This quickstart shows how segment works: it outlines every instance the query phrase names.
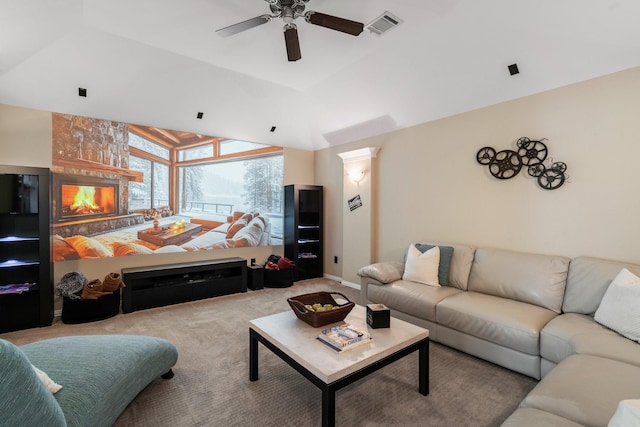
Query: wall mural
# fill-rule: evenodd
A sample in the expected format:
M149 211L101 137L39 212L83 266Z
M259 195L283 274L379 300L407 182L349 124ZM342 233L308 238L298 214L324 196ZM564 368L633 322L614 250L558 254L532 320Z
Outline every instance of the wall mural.
M53 132L52 187L52 223L55 261L193 251L282 244L282 149L260 144L84 117L54 113L52 117Z
M553 190L562 186L567 178L566 171L568 166L564 163L551 160L547 160L548 150L544 140L532 140L524 136L516 141L517 151L509 150L503 150L498 152L493 148L488 146L480 149L475 157L479 164L488 166L490 173L496 178L505 180L513 178L519 173L523 166L527 167L527 171L530 176L536 178L540 187L547 190Z

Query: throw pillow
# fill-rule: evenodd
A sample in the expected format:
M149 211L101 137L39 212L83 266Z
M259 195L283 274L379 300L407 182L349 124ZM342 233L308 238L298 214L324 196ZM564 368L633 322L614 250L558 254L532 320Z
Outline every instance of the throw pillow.
M36 367L37 366L31 365L34 371L40 380L47 388L53 395L60 390L62 386L54 381L44 372Z
M438 276L438 272L440 260L440 250L438 246L431 248L422 254L414 245L410 245L407 255L404 273L401 279L416 282L436 287L440 287Z
M594 316L595 321L629 339L640 342L640 309L640 279L624 267L618 274L611 283L606 291Z
M98 258L113 257L113 252L97 240L80 235L76 235L65 239L66 242L73 247L75 251L79 254L81 258Z
M136 243L130 243L116 242L112 244L113 254L117 257L121 256L138 255L151 254L154 252L147 247Z
M242 219L238 219L229 227L227 231L226 238L229 239L233 238L237 232L246 226L247 224L246 220Z
M440 285L444 286L448 286L449 274L450 270L450 266L454 250L453 247L447 246L438 245L440 252L440 261L438 275ZM415 245L422 253L434 247L436 245L425 244L421 244L419 243Z
M253 225L245 227L237 233L236 233L233 239L234 243L234 247L238 247L259 246L260 242L263 232L262 228L257 224L253 224Z
M54 235L52 240L53 244L53 253L54 261L75 260L80 258L79 254L74 250L72 246L67 243L64 238L56 234Z

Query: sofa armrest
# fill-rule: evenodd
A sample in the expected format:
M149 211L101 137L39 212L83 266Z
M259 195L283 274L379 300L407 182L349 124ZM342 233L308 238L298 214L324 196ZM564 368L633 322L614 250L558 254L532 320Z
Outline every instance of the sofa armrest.
M362 278L371 278L383 284L391 283L402 278L404 271L404 263L400 262L380 262L360 268L357 274Z
M8 341L0 339L0 372L2 397L0 399L0 412L2 416L1 425L19 425L60 427L67 426L64 413L54 396L39 379L27 355L16 346ZM63 387L67 386L63 377L55 376L54 380L63 382ZM47 355L50 358L55 349Z

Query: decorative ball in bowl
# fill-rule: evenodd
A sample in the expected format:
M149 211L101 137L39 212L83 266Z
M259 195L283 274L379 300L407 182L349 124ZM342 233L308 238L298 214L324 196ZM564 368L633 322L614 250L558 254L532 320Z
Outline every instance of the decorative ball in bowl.
M338 292L331 292L321 291L292 297L287 300L291 308L297 317L314 327L318 327L337 322L343 321L356 304L351 302L346 296ZM336 295L347 302L338 304L332 295Z

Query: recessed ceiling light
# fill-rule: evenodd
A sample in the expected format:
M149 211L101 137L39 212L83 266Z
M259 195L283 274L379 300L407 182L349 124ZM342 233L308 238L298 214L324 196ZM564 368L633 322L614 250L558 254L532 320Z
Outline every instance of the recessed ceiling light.
M519 74L519 70L517 64L514 63L514 64L509 65L508 68L510 75L514 75Z
M202 119L204 114L203 112L198 112L197 115L197 119Z
M87 89L85 88L78 88L78 95L81 97L87 97Z
M276 128L276 126L272 126L270 130L270 132L275 132Z

